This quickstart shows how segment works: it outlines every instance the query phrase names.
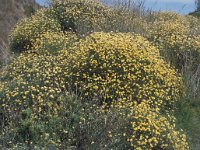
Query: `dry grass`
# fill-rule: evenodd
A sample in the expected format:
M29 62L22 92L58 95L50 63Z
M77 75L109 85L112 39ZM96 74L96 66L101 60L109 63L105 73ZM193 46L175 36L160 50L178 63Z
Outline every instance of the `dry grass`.
M25 17L30 15L30 13L32 13L34 9L38 9L39 7L39 5L34 1L36 0L1 0L0 3L0 66L8 61L9 57L9 35L10 31L15 25L18 21Z

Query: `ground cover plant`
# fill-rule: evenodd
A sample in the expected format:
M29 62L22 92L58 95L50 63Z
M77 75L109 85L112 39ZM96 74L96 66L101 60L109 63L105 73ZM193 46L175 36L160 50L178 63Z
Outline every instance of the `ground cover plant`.
M141 14L126 7L110 7L102 3L90 0L52 0L47 8L40 10L30 17L18 23L10 35L10 49L14 52L15 56L2 70L0 74L0 148L5 149L99 149L134 149L138 150L147 149L173 149L177 150L194 149L197 142L200 131L197 124L200 123L199 100L199 50L200 46L199 29L199 20L191 16L184 16L169 12L162 12L149 14L145 13Z

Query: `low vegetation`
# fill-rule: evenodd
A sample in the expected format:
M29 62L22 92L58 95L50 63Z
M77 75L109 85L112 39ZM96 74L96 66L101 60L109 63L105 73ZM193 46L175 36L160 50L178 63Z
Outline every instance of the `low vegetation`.
M10 41L10 49L16 56L3 68L0 74L0 148L5 149L111 149L134 149L138 150L147 149L173 149L177 150L198 149L197 145L199 141L200 129L198 125L200 121L199 73L200 53L199 19L192 16L184 16L171 12L147 13L139 14L135 11L131 11L131 7L109 7L101 3L90 0L52 0L49 7L40 10L30 17L20 21L12 31Z

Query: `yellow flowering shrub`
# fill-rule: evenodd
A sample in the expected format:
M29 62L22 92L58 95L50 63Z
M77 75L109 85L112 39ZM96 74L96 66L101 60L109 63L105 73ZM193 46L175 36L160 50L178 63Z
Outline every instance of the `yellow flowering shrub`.
M200 32L200 19L190 15L186 15L185 18L186 21L189 25L190 30L190 34L198 34L199 36Z
M184 150L189 149L188 143L187 143L186 139L186 135L177 130L176 129L175 122L175 118L171 115L167 116L167 117L160 114L160 112L156 109L152 109L147 103L143 102L142 103L136 106L134 107L136 108L131 109L131 113L127 116L130 120L131 124L131 128L132 128L130 136L127 140L128 140L133 148L137 150L148 149L165 149Z
M177 12L170 12L166 11L164 12L156 12L152 14L153 20L160 21L170 21L168 20L175 21L184 21L184 16L176 13Z
M84 98L95 99L99 99L100 102L107 102L116 101L122 99L134 101L140 103L143 99L148 100L152 100L151 102L159 105L161 101L169 102L173 102L175 96L180 96L182 88L181 79L174 69L173 69L160 57L158 49L151 45L145 38L136 35L119 33L108 33L98 32L92 34L84 39L82 39L76 44L74 52L68 54L68 60L69 64L67 65L69 74L67 75L71 83L71 87L80 91Z
M155 19L152 19L156 22L161 22L159 21L168 22L177 22L181 23L187 27L187 29L191 35L192 33L197 34L194 32L197 32L200 28L200 26L199 19L190 15L181 15L174 12L158 12L160 13L156 13L151 16Z
M94 31L98 31L103 29L105 24L108 20L107 19L111 14L111 10L99 2L95 2L91 0L67 0L63 1L59 0L54 0L49 8L39 10L37 13L29 18L27 18L18 23L11 33L10 39L10 43L11 51L16 52L20 52L32 49L35 45L35 42L41 40L41 35L46 33L53 32L57 32L56 35L60 34L62 39L64 35L69 35L69 32L75 33L78 35L83 36L88 33Z
M39 52L49 51L47 52L57 52L61 50L65 50L69 48L68 47L72 45L73 41L77 40L76 39L76 35L73 33L68 32L68 33L59 32L55 32L49 31L51 32L46 32L39 35L39 36L36 40L32 48L30 48L34 51Z
M178 69L182 69L183 67L188 65L193 66L194 69L199 63L200 45L194 43L198 43L199 37L198 37L200 26L197 19L193 17L188 16L184 16L176 14L176 13L167 12L165 13L159 13L155 16L155 20L151 23L150 22L149 28L148 39L156 44L160 50L161 54L171 63Z
M59 32L61 31L61 27L59 23L56 21L54 16L53 15L53 11L50 9L41 9L34 15L32 17L23 19L22 21L17 24L11 33L10 38L10 45L11 51L18 53L24 51L29 50L33 47L35 42L40 35L45 32L51 32L49 31Z
M173 69L160 57L158 49L153 46L144 38L137 35L117 33L107 33L97 32L81 40L73 45L67 50L51 53L47 51L40 53L32 51L22 53L16 58L5 68L1 74L0 99L4 109L8 111L8 114L12 114L13 110L11 109L26 109L30 107L34 113L33 116L40 118L41 114L48 115L56 113L59 108L58 104L54 99L64 90L71 90L81 95L82 99L98 100L101 104L105 102L109 103L113 101L124 100L125 103L129 101L140 104L143 100L147 100L152 106L157 107L166 104L170 104L174 102L175 98L179 97L182 92L182 84L181 79L174 69ZM50 38L48 32L40 35L45 38L40 41L36 41L36 48L48 48L48 43L52 46L54 46L54 39L58 38L56 34ZM44 45L43 40L49 40L51 41Z
M6 115L8 118L13 116L12 114L22 113L25 110L30 108L32 111L32 118L39 118L46 117L57 114L57 112L60 108L59 106L59 102L53 100L64 90L66 85L64 72L62 70L62 65L65 60L63 55L54 54L54 55L50 54L46 52L42 54L32 53L26 53L21 54L10 63L3 71L0 78L1 83L0 96L0 107L6 111Z
M106 18L109 17L110 11L108 8L99 2L96 2L92 0L53 0L52 3L52 8L55 12L58 21L61 25L63 31L72 31L77 33L78 35L85 34L92 31L99 31L104 25L106 21Z
M147 149L151 150L154 149L165 149L184 150L189 149L188 140L182 129L177 129L176 120L172 113L162 114L158 108L153 108L145 101L141 102L141 103L131 107L119 107L115 105L109 108L106 112L106 119L108 119L107 128L107 134L108 142L105 144L108 149L110 145L114 145L120 149L136 149L140 150ZM117 120L111 123L114 125L109 126L109 118L113 121L112 118L117 116ZM108 117L112 115L113 117L110 118ZM111 127L114 126L114 128Z
M15 136L6 142L15 141L31 146L38 143L38 149L44 148L61 149L110 149L114 148L123 149L189 149L185 135L175 129L175 117L167 115L170 108L173 113L172 104L183 94L182 80L178 73L160 57L163 51L170 50L178 56L179 52L193 50L198 54L200 44L199 40L200 36L191 34L197 34L198 28L198 21L191 17L184 17L173 13L159 14L149 27L147 21L140 17L136 18L123 11L118 12L92 0L53 0L49 8L40 10L35 15L20 22L13 30L11 34L11 51L16 52L23 52L0 72L0 124L3 128L0 132L0 142L9 135ZM119 25L123 27L118 31L125 32L133 31L146 35L149 28L150 32L147 37L159 47L160 51L145 38L139 35L128 33L111 33L95 32L89 35L90 32L102 30L110 31L110 29L117 31ZM77 40L78 36L85 37ZM188 30L189 27L195 30ZM9 148L9 144L4 147Z

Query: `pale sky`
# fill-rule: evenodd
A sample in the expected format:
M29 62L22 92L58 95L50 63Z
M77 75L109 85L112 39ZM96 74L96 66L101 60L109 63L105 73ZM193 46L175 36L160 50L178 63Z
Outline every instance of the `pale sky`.
M170 11L174 11L178 13L185 14L189 14L187 13L191 12L195 10L195 0L145 0L145 7L153 10L157 10ZM46 0L36 0L39 4L44 5Z
M193 3L195 1L191 0L159 0L157 1L164 2L176 2L189 3ZM148 0L151 1L156 1L154 0Z
M195 9L195 0L146 0L146 7L149 8L153 9L154 10L160 10L169 11L173 11L183 14L188 14L189 12L193 12Z

